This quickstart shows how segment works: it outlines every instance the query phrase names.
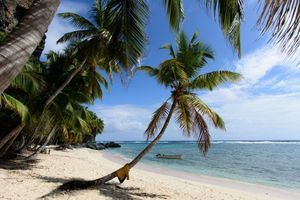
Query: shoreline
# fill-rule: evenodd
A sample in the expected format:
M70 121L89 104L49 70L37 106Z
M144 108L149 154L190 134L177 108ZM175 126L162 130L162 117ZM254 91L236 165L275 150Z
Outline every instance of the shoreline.
M167 170L150 166L140 163L130 171L130 179L120 185L116 178L104 185L90 189L59 193L54 196L41 197L49 194L63 183L75 179L93 180L108 174L122 166L127 161L106 151L100 151L84 148L78 148L78 149L62 151L51 150L51 154L39 154L37 158L37 162L32 163L28 163L28 166L20 165L19 167L11 164L5 166L0 161L0 199L28 200L35 199L52 199L65 200L70 199L74 200L85 199L93 200L130 199L136 200L143 199L159 200L163 199L182 200L196 199L201 200L300 200L300 194L287 191L272 190L268 187L264 187L211 177L203 176L197 176L172 170Z
M241 191L253 194L255 193L255 197L259 198L265 196L263 197L274 199L291 199L300 200L300 192L287 188L276 187L265 185L240 181L227 178L215 177L214 176L202 175L190 172L181 171L161 166L157 166L143 163L138 163L135 168L146 171L155 173L161 175L162 170L166 176L175 177L190 181L199 182L207 185L216 186L221 188L232 189ZM108 159L118 164L123 164L131 160L124 157L124 156L114 152L103 151L104 158Z

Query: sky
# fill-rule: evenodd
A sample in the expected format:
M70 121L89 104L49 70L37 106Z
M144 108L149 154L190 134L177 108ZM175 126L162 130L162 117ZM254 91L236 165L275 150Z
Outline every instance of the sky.
M256 26L257 13L258 6L255 0L247 1L245 7L245 18L243 22L241 35L242 47L242 57L239 58L225 39L216 20L206 12L197 0L184 0L185 19L181 28L191 37L195 31L199 32L199 39L212 47L215 52L216 58L208 63L206 70L232 70L243 74L243 79L239 83L231 85L223 85L211 92L199 91L199 97L221 115L226 125L226 131L217 130L210 126L210 132L213 140L300 140L300 66L296 66L297 60L287 59L281 53L279 48L267 43L268 37L261 37ZM119 77L116 75L109 91L105 91L103 99L95 101L94 105L88 107L104 120L105 128L102 134L97 136L97 140L105 141L109 140L122 141L145 140L144 132L151 118L152 114L170 95L170 91L157 83L154 79L140 72L133 77L127 85L122 84ZM169 57L167 52L158 48L167 43L175 44L176 33L170 31L165 11L160 0L148 1L151 13L147 27L148 43L147 50L140 64L156 66ZM56 16L49 27L44 54L51 50L60 51L65 45L57 45L56 41L65 33L75 29L69 23ZM63 0L57 12L74 12L86 16L93 3L93 0ZM174 119L170 124L162 140L189 140L194 138L186 138L182 136L182 132Z

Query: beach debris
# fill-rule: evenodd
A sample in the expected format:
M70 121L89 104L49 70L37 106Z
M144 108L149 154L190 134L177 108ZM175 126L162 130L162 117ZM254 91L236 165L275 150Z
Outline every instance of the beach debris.
M125 179L129 180L129 171L130 169L129 164L125 164L123 167L118 170L117 171L116 173L120 183L123 183Z

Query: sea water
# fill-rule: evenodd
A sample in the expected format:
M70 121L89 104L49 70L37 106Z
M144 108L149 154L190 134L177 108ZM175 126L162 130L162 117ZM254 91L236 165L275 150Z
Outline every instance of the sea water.
M214 141L207 155L203 156L194 142L172 141L174 142L160 142L145 156L141 162L151 165L170 168L176 170L204 175L227 178L246 182L287 188L300 191L300 141ZM122 147L117 149L108 150L130 159L134 158L147 144L146 142L121 142ZM165 154L182 154L182 160L158 159L154 156L158 153Z

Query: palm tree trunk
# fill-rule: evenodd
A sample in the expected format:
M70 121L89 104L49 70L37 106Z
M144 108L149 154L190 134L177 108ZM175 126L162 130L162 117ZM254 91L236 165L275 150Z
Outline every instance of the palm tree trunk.
M101 178L89 181L83 181L77 180L68 182L59 187L60 190L66 190L83 189L104 184L109 181L116 177L117 177L117 172L119 169ZM130 169L136 165L152 148L160 139L165 132L166 129L171 119L173 113L175 109L177 100L176 101L176 97L175 97L172 104L171 108L164 124L160 132L159 133L152 142L147 145L144 150L143 150L129 163L128 164Z
M67 85L71 82L75 75L77 75L83 68L87 60L87 59L86 57L82 63L81 63L80 67L79 67L75 70L74 71L68 78L68 79L64 81L62 85L58 88L57 89L54 93L54 94L50 96L47 100L45 104L45 108L58 96Z
M25 159L30 159L32 158L41 152L49 142L54 135L57 128L56 126L54 127L53 128L47 137L44 143L32 154Z
M20 124L9 133L2 139L1 138L0 145L0 149L2 153L1 154L3 154L3 152L4 152L10 147L13 142L17 137L25 125L22 123ZM5 148L2 147L6 146L5 147ZM2 149L4 150L1 150Z
M0 95L7 88L21 70L28 60L42 39L49 25L52 20L57 9L60 3L60 0L35 0L28 12L23 18L17 26L9 35L1 45L0 48Z

